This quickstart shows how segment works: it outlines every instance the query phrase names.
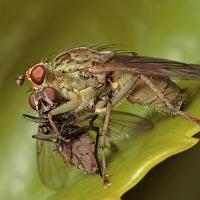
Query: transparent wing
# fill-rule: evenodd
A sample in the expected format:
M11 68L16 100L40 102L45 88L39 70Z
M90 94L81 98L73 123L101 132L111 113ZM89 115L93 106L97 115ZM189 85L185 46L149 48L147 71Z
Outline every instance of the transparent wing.
M149 57L139 56L135 53L118 53L116 52L112 58L110 60L103 64L97 64L91 67L89 70L94 73L99 73L107 71L117 71L130 72L136 74L151 75L169 77L183 79L199 80L200 78L200 65L194 64L188 64L171 60Z
M41 178L41 179L45 185L51 189L58 189L64 186L65 183L68 177L67 172L67 166L62 156L58 151L55 143L51 141L37 140L36 143L37 153L37 157L38 171Z
M68 178L68 171L67 166L62 155L59 153L58 149L57 144L52 141L36 139L37 160L38 170L41 179L46 186L52 189L57 189L62 187L65 183ZM26 119L34 122L40 124L38 127L38 134L43 135L49 134L49 123L47 119L45 118L40 117L36 117L24 114L23 117Z
M133 134L138 134L146 131L152 128L153 127L153 123L147 119L144 118L130 113L117 111L112 111L109 126L109 131L113 139L116 138L122 138L126 137L133 136ZM100 127L100 129L103 125L103 118L101 117L99 117L96 122L96 125Z

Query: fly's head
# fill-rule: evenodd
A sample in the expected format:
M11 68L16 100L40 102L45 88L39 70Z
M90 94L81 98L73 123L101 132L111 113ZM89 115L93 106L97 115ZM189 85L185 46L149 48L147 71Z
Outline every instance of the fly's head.
M26 71L25 75L19 75L19 76L16 82L18 86L22 86L26 78L27 79L31 82L31 84L33 93L29 96L29 103L31 107L32 108L40 113L44 113L48 111L56 106L59 100L59 94L57 90L52 87L51 88L51 83L54 81L53 74L49 68L48 63L40 62L32 66Z
M32 90L36 91L38 90L42 90L44 87L51 86L52 82L55 80L54 75L54 74L51 69L50 71L50 67L49 63L40 62L36 64L35 64L28 69L25 74L26 75L19 75L16 82L18 86L22 86L26 78L30 81L32 86Z

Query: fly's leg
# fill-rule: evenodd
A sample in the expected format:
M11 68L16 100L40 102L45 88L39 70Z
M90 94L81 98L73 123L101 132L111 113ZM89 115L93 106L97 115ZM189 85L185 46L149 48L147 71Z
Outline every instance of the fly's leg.
M112 106L114 106L119 103L122 99L126 98L127 96L134 86L138 78L139 77L132 75L134 74L126 73L122 75L124 76L120 75L122 74L116 73L112 75L112 81L108 80L109 84L110 83L112 90L112 95L110 99Z
M50 141L54 139L55 139L59 138L57 137L56 136L52 134L48 135L42 134L35 134L37 135L32 135L32 139L33 138L41 140L46 140Z
M52 127L54 135L53 134L47 135L41 134L33 135L32 137L37 139L46 140L50 140L58 138L59 134L59 131L54 122L55 121L53 121L51 116L48 116L49 121ZM43 124L45 127L45 123L47 123L46 119L44 118L36 117L28 115L23 114L23 117L28 120L38 123Z
M48 115L48 119L52 128L55 135L60 135L60 132L52 118L52 116L49 112Z
M107 186L111 184L109 180L108 169L107 170L106 157L106 148L107 136L108 128L111 112L111 108L112 106L110 102L108 102L106 108L106 112L103 126L101 134L100 146L102 153L102 167L103 181L105 186Z
M53 120L53 117L52 116L65 113L72 111L77 108L80 104L80 99L78 98L74 98L74 99L55 108L51 110L48 114L48 119L51 125L53 130L56 135L60 135L60 132L57 127Z
M70 112L76 109L81 103L80 99L74 99L70 100L70 101L58 106L50 111L49 113L53 116L54 115L56 115Z
M165 104L170 110L172 113L183 116L184 117L193 121L199 125L200 125L200 119L199 119L192 115L186 112L180 110L176 108L171 104L167 98L165 98L164 94L161 92L159 90L152 82L149 78L144 75L139 75L139 76L153 91Z
M44 124L48 123L48 120L45 118L32 116L30 115L24 114L22 116L24 119L37 123L46 125Z
M101 172L101 167L99 162L98 153L99 139L100 134L99 133L99 127L92 127L92 129L96 132L96 136L95 147L94 153L96 160L99 170L99 173L101 177L103 177L102 170Z
M101 177L103 177L100 164L99 162L98 153L99 139L100 134L99 133L99 127L94 126L93 123L96 119L98 116L99 115L94 115L90 122L90 126L89 124L91 130L94 130L96 132L96 136L95 147L94 153L96 160L99 170L99 173Z

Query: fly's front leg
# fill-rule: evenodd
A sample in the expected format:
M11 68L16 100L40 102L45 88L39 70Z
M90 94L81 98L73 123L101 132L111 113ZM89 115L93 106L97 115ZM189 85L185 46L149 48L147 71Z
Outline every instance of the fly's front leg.
M144 75L140 75L137 77L139 77L148 85L150 89L152 89L155 94L161 99L173 114L181 115L182 116L193 121L199 125L200 125L200 119L197 118L189 113L188 113L176 108L176 107L172 105L169 101L164 95L153 83L149 78Z
M63 104L51 110L49 113L50 114L53 116L54 115L56 115L70 112L74 110L81 104L81 100L77 98L78 99L71 99L70 101Z
M60 132L57 127L53 120L53 116L56 115L60 114L67 113L76 109L81 103L80 97L79 99L75 94L73 98L69 101L51 110L48 114L48 119L51 125L53 130L56 135L60 135Z
M106 112L103 126L101 134L100 146L102 153L102 172L104 185L107 186L111 184L109 180L108 169L107 170L106 157L106 151L107 137L109 121L110 120L111 108L112 106L110 102L108 102L106 108Z

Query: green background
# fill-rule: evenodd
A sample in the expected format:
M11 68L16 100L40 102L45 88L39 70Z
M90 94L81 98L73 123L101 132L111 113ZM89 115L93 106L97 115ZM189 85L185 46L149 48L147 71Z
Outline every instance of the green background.
M0 199L45 199L54 193L43 186L37 174L34 142L30 136L37 131L37 127L21 118L22 113L34 114L29 107L27 101L28 94L26 91L31 87L26 83L24 88L18 88L15 83L15 78L31 64L42 59L50 54L63 49L83 44L120 44L122 49L134 51L138 52L139 54L174 59L186 62L200 63L199 53L200 49L200 2L196 0L171 0L167 1L161 0L124 0L119 1L115 0L87 1L76 0L72 1L54 1L52 0L34 1L17 0L19 1L0 1L0 90L1 94L0 103L1 108L0 123L1 134L0 139ZM197 146L182 154L169 159L155 168L128 194L124 196L124 199L150 199L154 200L175 199L185 199L195 200L199 199L200 193L199 187L200 177L200 160L199 162L200 148L198 144Z

